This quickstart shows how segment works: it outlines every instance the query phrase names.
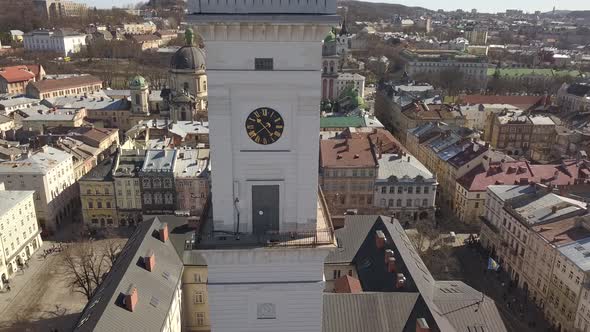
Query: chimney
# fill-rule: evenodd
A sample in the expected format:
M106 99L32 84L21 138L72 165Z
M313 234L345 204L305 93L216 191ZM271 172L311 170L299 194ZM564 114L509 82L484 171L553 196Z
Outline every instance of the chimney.
M410 162L411 158L409 155L407 158L407 162Z
M399 273L397 274L396 283L396 288L399 289L404 287L406 282L406 279L403 273Z
M394 257L394 253L393 250L389 249L388 249L386 250L385 251L385 264L387 264L390 257Z
M426 321L425 318L418 318L416 322L416 332L428 332L431 330Z
M124 295L123 303L125 308L130 311L133 312L135 308L138 301L138 294L137 289L133 283L129 285L129 287L127 291Z
M166 242L168 239L169 235L167 223L162 223L158 231L159 238L162 242Z
M376 246L379 250L380 249L384 248L385 244L385 236L383 232L384 231L378 230L376 232Z
M150 249L143 258L144 267L148 270L148 271L153 272L155 267L155 255L153 251L153 250Z
M553 214L555 214L556 213L558 208L556 207L558 206L552 206L551 209Z
M396 259L393 257L389 257L387 264L387 271L390 273L392 273L396 272Z

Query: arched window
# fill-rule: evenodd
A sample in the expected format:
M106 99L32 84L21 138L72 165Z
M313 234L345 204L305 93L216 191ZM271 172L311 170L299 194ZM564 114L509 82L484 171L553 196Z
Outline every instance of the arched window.
M422 206L427 206L428 204L428 200L427 199L423 199L422 202Z
M397 199L396 204L397 207L401 207L402 205L402 200L401 199Z
M393 199L389 199L388 205L389 207L393 207L394 201Z

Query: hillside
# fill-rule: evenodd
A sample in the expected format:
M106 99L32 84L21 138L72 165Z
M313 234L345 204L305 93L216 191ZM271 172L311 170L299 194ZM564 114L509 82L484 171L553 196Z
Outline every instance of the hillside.
M348 17L355 21L377 21L383 19L390 19L393 15L408 16L421 15L431 13L433 11L420 7L410 7L398 4L378 3L359 1L347 1L338 1L338 6L344 7L348 7Z

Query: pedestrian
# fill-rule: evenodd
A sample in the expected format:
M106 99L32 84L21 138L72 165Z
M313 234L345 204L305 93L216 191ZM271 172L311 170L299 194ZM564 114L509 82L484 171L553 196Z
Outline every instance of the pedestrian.
M6 287L8 292L12 291L11 290L11 289L10 285L7 285Z

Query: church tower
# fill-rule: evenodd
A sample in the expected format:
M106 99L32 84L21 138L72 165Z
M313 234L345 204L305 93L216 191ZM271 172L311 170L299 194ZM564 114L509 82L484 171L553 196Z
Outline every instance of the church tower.
M238 0L229 2L216 0L188 0L189 21L203 38L207 55L209 118L212 176L212 201L213 217L197 245L208 266L207 288L209 299L212 331L321 331L322 318L323 262L334 245L333 231L328 217L318 213L319 108L321 96L322 41L332 26L340 21L336 14L336 0L310 1L268 0L264 1Z
M149 89L148 85L146 81L143 77L138 75L133 78L129 81L129 86L131 95L132 111L133 113L142 114L149 114Z

